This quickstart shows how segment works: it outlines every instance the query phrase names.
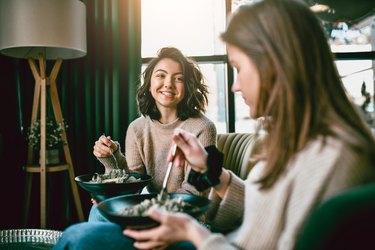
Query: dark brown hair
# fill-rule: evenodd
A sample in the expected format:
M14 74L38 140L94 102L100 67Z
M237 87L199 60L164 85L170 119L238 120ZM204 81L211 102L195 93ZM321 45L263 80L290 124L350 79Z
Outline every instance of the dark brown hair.
M239 8L231 17L226 30L221 36L224 41L241 49L255 64L259 72L261 83L259 101L256 112L258 116L272 117L268 129L269 135L265 143L266 167L266 172L263 178L259 181L263 188L270 187L284 171L288 163L298 151L304 148L309 140L320 135L326 136L331 135L340 137L351 146L358 149L360 145L368 145L369 149L375 145L369 129L362 120L347 96L334 63L325 33L318 18L310 10L306 4L297 0L266 0L250 5L245 5Z
M165 58L168 58L180 64L184 77L185 95L182 101L177 105L177 115L180 120L185 120L190 117L196 117L201 113L205 112L208 101L207 95L208 93L208 88L204 81L204 77L195 61L190 58L185 57L178 49L171 47L166 47L159 50L157 57L151 60L144 72L142 74L144 82L138 87L137 98L138 112L145 116L150 116L151 119L158 120L160 119L161 115L149 90L151 83L151 77L155 67L159 61Z

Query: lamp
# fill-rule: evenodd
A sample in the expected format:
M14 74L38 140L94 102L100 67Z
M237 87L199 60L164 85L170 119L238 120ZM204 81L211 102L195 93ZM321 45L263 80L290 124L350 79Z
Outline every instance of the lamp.
M31 173L40 173L40 202L41 208L40 219L41 228L46 228L46 173L67 170L69 174L70 181L78 216L80 221L84 221L78 190L75 182L73 166L65 131L62 135L62 140L66 142L63 146L66 164L55 166L46 166L46 95L50 93L55 120L59 123L63 121L60 103L56 86L56 79L63 59L72 59L86 56L86 9L83 2L76 0L0 0L0 53L11 57L28 59L31 70L35 80L35 84L31 124L33 124L40 115L41 128L40 149L40 166L31 166L33 158L32 147L29 145L28 163L25 169L27 174L26 185L26 208L25 217L27 221L28 208L30 200L31 178ZM46 60L55 60L50 76L46 76ZM39 61L39 69L35 61Z

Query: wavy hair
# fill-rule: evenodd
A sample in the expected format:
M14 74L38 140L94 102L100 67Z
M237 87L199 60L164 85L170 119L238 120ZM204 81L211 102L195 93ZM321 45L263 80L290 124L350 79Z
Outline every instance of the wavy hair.
M266 172L259 182L264 189L271 186L283 172L289 162L297 152L303 149L309 140L321 135L325 136L330 135L344 138L345 142L357 149L364 143L370 147L374 148L374 141L370 131L348 98L334 63L333 57L328 44L326 34L318 19L304 2L296 0L266 0L250 5L243 5L231 16L226 30L221 36L224 41L241 49L257 66L261 83L259 101L256 112L258 116L271 117L268 129L269 135L265 143Z
M208 96L208 88L204 81L204 77L197 64L193 59L186 57L178 49L171 47L166 47L159 50L156 58L152 59L142 74L144 80L143 84L139 85L136 98L138 107L138 113L149 117L154 120L159 120L161 116L160 112L157 108L155 101L150 92L151 78L155 67L159 61L165 58L168 58L178 63L181 67L184 78L185 94L182 100L177 106L177 115L180 120L185 120L191 117L196 117L200 114L205 112L208 101L207 94Z

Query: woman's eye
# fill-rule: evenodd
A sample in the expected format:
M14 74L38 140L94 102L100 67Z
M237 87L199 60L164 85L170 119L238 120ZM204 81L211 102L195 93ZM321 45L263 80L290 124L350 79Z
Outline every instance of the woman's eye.
M184 78L182 77L177 77L176 76L175 81L179 82L183 82L184 80Z
M163 74L157 74L156 77L159 78L164 78L166 76Z

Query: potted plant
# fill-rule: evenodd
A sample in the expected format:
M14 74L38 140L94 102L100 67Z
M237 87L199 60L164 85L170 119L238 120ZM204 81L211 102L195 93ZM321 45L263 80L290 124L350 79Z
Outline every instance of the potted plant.
M46 119L46 164L50 165L54 164L58 164L60 162L59 155L59 146L66 142L62 140L62 135L64 131L68 128L68 125L63 121L59 123L52 119L48 117ZM40 124L41 126L40 118L33 123L29 129L27 134L27 138L29 143L33 148L39 152L40 148L40 140L41 136L40 132Z

